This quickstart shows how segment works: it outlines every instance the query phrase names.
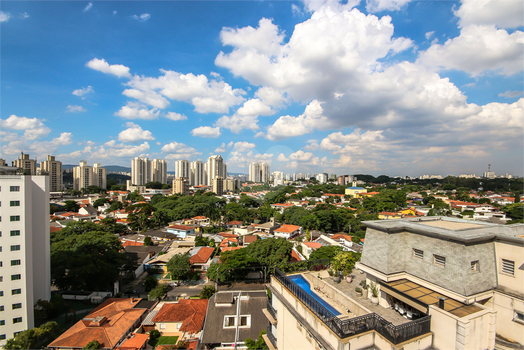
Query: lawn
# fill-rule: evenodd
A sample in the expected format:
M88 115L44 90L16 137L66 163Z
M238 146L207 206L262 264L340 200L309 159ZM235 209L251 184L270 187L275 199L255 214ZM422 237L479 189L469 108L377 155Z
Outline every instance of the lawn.
M149 343L152 347L154 350L159 345L174 345L177 343L178 337L179 336L162 336L154 340L152 340L150 339Z

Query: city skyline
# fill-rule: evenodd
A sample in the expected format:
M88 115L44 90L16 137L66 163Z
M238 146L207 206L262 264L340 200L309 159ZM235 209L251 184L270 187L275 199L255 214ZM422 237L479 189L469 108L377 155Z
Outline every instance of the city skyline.
M520 1L507 0L501 5L497 1L425 2L368 0L340 3L333 1L269 2L3 2L0 17L2 29L2 65L0 129L0 158L15 159L21 152L30 153L32 159L44 160L50 153L64 164L77 164L80 160L128 167L131 158L166 159L170 173L176 160L205 161L213 154L221 154L229 172L247 174L250 162L265 163L284 173L320 173L416 176L424 174L483 174L490 163L496 173L523 176L523 125L524 107L522 69L524 55L523 10Z

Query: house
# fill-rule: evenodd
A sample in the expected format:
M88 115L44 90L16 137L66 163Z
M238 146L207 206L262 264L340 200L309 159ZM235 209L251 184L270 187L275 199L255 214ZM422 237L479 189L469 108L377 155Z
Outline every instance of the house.
M191 226L181 225L171 225L167 227L167 232L176 235L181 238L185 238L186 236L191 234L195 234L195 228Z
M158 245L153 246L133 245L126 245L124 248L125 253L128 264L135 267L134 272L134 277L137 278L144 272L146 264L165 248L164 246Z
M191 251L192 247L181 247L172 244L168 250L165 254L159 255L149 261L145 265L146 269L152 268L157 269L161 269L165 272L167 272L167 263L174 255L179 254L187 254ZM193 244L194 247L194 241Z
M381 220L396 219L400 219L402 218L402 214L394 212L387 212L383 211L385 212L381 212L378 214L378 218Z
M190 252L190 262L192 269L199 271L205 274L211 263L213 255L215 249L211 247L206 247L200 246L202 247L197 247L193 248Z
M256 235L246 235L241 238L242 240L242 245L245 247L259 239L260 239L260 237Z
M70 328L48 345L48 349L62 349L83 348L90 342L96 340L101 344L101 349L113 349L123 342L141 323L149 312L157 303L137 298L110 298L100 305L94 310Z
M147 334L133 333L119 346L115 349L120 350L144 350L149 340L149 335Z
M240 221L231 221L226 223L226 226L228 229L233 228L240 228L242 226L242 222Z
M365 273L368 283L376 283L379 289L378 304L385 308L395 308L400 304L403 309L431 316L432 347L437 348L479 348L494 349L496 334L524 345L524 224L502 225L444 217L426 217L419 218L396 220L366 221L366 238L361 261L355 266Z
M261 331L266 329L269 323L262 310L266 308L268 299L266 289L258 291L220 291L213 295L209 301L206 318L201 339L201 344L204 349L212 349L218 347L222 349L233 349L244 346L246 338L257 339Z
M320 243L316 242L303 242L301 243L302 247L302 255L308 259L313 251L321 247L322 246Z
M275 204L271 204L271 208L279 211L280 214L282 214L284 210L295 206L295 204L291 203L273 203Z
M191 339L198 339L202 330L206 314L208 303L208 299L181 299L177 302L165 302L152 320L157 330L164 336L178 336L180 341L185 341Z
M205 216L197 216L192 218L193 221L194 219L195 224L203 226L206 226L210 224L210 219Z
M274 236L283 238L288 239L294 238L294 237L299 235L302 234L302 226L284 224L283 225L273 231Z
M345 189L345 195L349 195L355 197L353 198L357 198L357 194L364 193L368 192L367 191L367 189L361 187L353 186Z
M273 234L273 232L276 228L280 227L280 224L276 223L274 217L272 217L269 222L263 223L265 224L260 224L255 226L255 230L264 232L268 234Z
M413 207L409 207L411 208L404 209L399 212L399 214L406 216L425 216L425 214L417 210Z

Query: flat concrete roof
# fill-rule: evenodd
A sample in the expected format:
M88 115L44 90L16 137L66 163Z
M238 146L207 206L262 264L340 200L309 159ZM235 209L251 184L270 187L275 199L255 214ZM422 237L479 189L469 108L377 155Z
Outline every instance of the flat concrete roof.
M434 216L436 217L424 217L386 220L366 221L363 222L367 227L392 234L404 231L446 239L451 239L464 242L469 242L484 241L494 239L499 239L524 244L524 224L504 225L446 217Z

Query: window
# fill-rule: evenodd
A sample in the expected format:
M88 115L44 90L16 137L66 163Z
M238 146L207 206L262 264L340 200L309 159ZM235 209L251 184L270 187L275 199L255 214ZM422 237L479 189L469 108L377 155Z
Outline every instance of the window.
M0 320L0 326L4 326L5 324L5 320Z
M4 293L3 295L3 291L0 291L0 297L3 297Z
M230 327L234 327L236 323L236 316L225 316L224 319L224 328Z
M433 255L434 259L434 264L439 265L443 267L445 266L446 262L446 258L442 256L437 255Z
M413 249L413 256L417 258L423 259L424 253L422 250L417 249Z
M20 230L13 230L11 231L10 232L10 236L20 236Z
M502 259L502 272L512 275L514 275L514 261L508 260L506 259Z
M302 329L303 327L301 323L297 321L297 328L301 333L302 331Z
M10 205L11 207L20 206L20 201L10 201Z
M11 260L11 266L16 266L21 265L21 260L17 259L18 260Z
M244 316L240 316L240 323L239 327L250 327L251 320L250 315L246 315Z
M10 221L12 222L16 221L20 221L20 216L18 215L12 215L14 216L10 216Z
M472 261L471 264L470 268L472 270L470 271L477 272L479 271L479 261L478 260L476 261Z
M12 291L12 295L17 295L21 294L21 289L13 289Z
M17 318L13 318L13 324L20 323L22 322L22 317L15 317Z
M521 312L515 311L515 317L514 315L513 321L518 322L524 324L524 312Z
M12 245L10 248L11 251L19 251L20 249L20 245Z
M4 262L0 261L0 267L3 267L3 263Z
M20 186L10 186L10 192L19 192L20 190Z
M164 323L159 323L159 329L165 329L166 328L166 324Z
M14 303L16 304L12 304L12 308L13 310L17 309L21 309L22 308L22 304L20 303Z
M0 336L0 340L5 340L6 339L6 335L5 334L1 334Z
M11 275L11 279L12 281L16 280L20 280L21 278L21 274L14 274L16 275Z
M0 306L0 312L4 311L4 306L2 306L4 305Z
M3 282L3 276L0 276L0 282Z

